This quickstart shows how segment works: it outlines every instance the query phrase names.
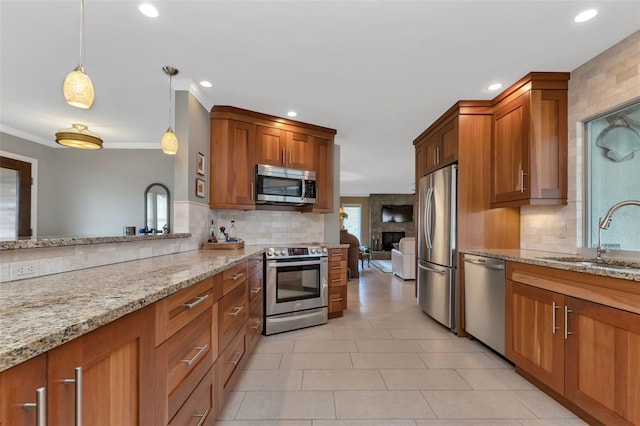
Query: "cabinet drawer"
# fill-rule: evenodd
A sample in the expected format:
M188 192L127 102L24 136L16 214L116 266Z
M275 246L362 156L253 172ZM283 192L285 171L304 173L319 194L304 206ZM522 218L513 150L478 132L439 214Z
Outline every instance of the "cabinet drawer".
M243 326L249 315L247 303L246 284L238 287L225 296L219 303L218 321L219 331L219 349L223 350L237 332Z
M347 276L346 272L340 272L338 273L330 273L329 276L329 287L340 286L346 286L347 282Z
M245 261L223 272L222 273L222 281L223 295L227 295L232 290L246 282L247 276L247 262Z
M345 260L337 261L330 261L328 265L328 270L329 274L340 274L338 273L346 274L347 270L347 261L345 256Z
M329 289L329 313L337 312L345 310L347 307L347 286L337 286Z
M249 320L247 322L245 328L247 339L247 343L248 353L252 352L253 348L257 342L257 341L263 330L263 302L261 298L251 303L250 314Z
M262 299L263 295L263 279L262 270L260 270L260 273L257 273L250 276L248 285L249 289L249 303L251 304L258 299Z
M201 425L213 425L215 420L214 403L215 394L214 391L214 369L212 368L207 372L181 408L175 415L168 426Z
M330 264L331 263L335 261L342 261L342 260L346 261L347 259L347 250L346 248L342 249L335 249L335 248L329 250L329 256L328 260Z
M209 309L177 333L165 343L167 346L167 355L166 359L168 376L167 381L167 396L172 395L177 388L183 384L191 373L196 370L199 364L203 364L200 368L204 367L204 371L208 370L213 361L211 354L211 334L212 314L210 309ZM199 377L194 382L192 376L191 379L193 387L199 381ZM192 387L186 391L187 396L193 388Z
M200 282L180 291L157 302L155 307L156 319L156 337L155 346L159 345L203 312L209 309L212 305L214 301L212 286L213 287L214 278L210 277Z
M261 274L262 274L263 264L263 258L262 254L260 255L251 257L248 260L247 272L250 277L259 272Z
M226 386L233 373L238 366L245 355L246 350L245 335L244 329L243 329L237 333L226 349L225 349L218 362L220 362L219 368L220 374L219 378L221 385Z

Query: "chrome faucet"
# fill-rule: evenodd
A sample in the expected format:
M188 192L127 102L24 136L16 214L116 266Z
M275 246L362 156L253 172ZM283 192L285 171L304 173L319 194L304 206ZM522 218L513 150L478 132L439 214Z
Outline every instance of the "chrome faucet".
M604 218L600 218L599 222L598 237L598 244L596 248L596 258L600 259L602 255L608 252L608 248L601 246L601 231L608 229L612 218L613 213L622 207L629 205L634 205L640 207L640 201L634 200L627 200L616 203L612 206L607 213Z

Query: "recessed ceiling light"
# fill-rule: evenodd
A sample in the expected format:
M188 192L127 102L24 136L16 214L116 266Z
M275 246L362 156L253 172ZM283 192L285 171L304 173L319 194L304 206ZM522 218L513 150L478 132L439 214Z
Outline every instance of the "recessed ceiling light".
M502 86L502 84L500 83L494 83L488 86L488 90L493 91L500 89Z
M208 88L210 88L214 85L210 82L205 80L202 81L201 80L199 84L203 87Z
M154 18L159 16L159 13L157 9L152 5L147 3L144 3L139 5L139 11L143 14L148 17Z
M296 117L297 115L298 114L294 111L290 111L286 114L290 117Z
M598 12L594 9L590 9L584 11L580 13L574 18L574 22L578 23L582 23L590 20L596 16Z

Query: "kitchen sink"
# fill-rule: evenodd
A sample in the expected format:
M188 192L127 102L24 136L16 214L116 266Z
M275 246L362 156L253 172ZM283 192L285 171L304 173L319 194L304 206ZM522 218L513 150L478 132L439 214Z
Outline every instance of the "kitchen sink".
M632 272L640 272L640 263L631 261L627 261L615 259L601 259L577 257L540 257L540 259L548 260L571 264L578 266L616 270Z

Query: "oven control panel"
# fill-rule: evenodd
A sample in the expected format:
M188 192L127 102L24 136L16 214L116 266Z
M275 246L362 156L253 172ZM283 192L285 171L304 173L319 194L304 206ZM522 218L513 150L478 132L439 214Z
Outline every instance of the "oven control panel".
M320 257L324 257L328 256L328 251L326 247L318 246L301 246L299 247L271 247L265 250L265 255L267 259L282 258L297 258Z

